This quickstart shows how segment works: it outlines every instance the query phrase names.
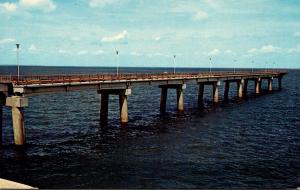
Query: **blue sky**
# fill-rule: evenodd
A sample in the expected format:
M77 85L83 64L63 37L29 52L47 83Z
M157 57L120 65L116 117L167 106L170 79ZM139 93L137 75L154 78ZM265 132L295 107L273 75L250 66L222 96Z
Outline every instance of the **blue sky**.
M182 67L209 67L209 57L212 59L213 67L240 67L255 67L266 68L281 67L300 68L300 0L294 0L143 0L0 0L0 65L11 65L16 63L15 43L21 43L20 59L21 65L70 66L115 66L118 58L120 66L128 66L173 67L173 55L176 54L176 65ZM117 59L115 52L115 48L120 51Z

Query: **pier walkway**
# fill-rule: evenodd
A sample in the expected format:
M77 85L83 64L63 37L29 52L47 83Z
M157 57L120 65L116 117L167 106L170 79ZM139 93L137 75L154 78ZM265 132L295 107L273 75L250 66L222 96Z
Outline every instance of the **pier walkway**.
M161 88L160 108L160 112L165 112L167 99L168 89L175 89L177 93L177 108L179 112L184 112L184 97L183 93L187 84L199 85L199 89L197 93L199 107L203 102L205 85L212 85L213 102L217 104L219 101L219 87L223 82L224 86L224 100L227 100L230 88L230 83L237 83L237 96L240 98L247 96L248 82L253 80L256 94L261 94L262 80L267 80L268 84L267 90L272 91L273 80L276 79L278 83L278 89L281 90L283 76L288 73L285 71L272 70L270 71L263 71L223 72L209 72L187 73L158 73L118 74L104 74L82 75L24 75L20 76L0 75L0 141L2 141L2 116L3 106L7 106L12 108L12 116L15 145L25 145L24 108L28 106L28 96L32 96L45 93L51 93L72 91L81 90L96 90L101 96L100 120L103 124L107 123L109 95L118 95L120 108L120 121L122 125L128 123L128 103L127 98L131 93L134 86L139 85L155 85Z

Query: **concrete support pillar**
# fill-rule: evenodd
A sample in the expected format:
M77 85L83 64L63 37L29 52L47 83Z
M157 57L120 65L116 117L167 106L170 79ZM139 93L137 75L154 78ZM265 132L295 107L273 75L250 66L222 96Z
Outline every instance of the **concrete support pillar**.
M2 127L3 123L3 107L4 106L0 105L0 146L2 145L2 141L3 131L2 133L3 125Z
M24 115L24 107L28 106L28 99L24 97L18 96L11 96L13 97L8 97L6 100L6 106L8 106L12 107L12 116L13 124L14 140L16 145L24 145L25 143L25 134Z
M183 112L184 110L184 101L183 94L183 90L182 86L178 88L177 89L177 107L179 112Z
M255 90L256 94L260 94L261 92L261 78L259 78L255 80Z
M248 81L246 78L244 81L243 93L244 97L247 97L248 85Z
M272 88L272 84L273 80L274 79L270 78L268 80L268 91L272 91L273 89Z
M239 98L243 98L244 86L244 79L240 79L242 80L238 81L238 96Z
M24 114L23 107L12 107L12 116L13 124L14 140L16 145L24 145L25 143L25 131L24 118Z
M198 98L198 106L201 107L202 107L203 103L204 93L204 87L205 87L204 83L199 83Z
M229 97L230 83L229 81L225 81L224 92L224 100L227 101L228 101Z
M5 105L6 97L4 94L0 92L0 146L2 145L2 141L3 131L2 133L3 127L3 106Z
M120 120L121 124L127 124L128 122L128 102L127 98L131 93L131 89L124 89L126 90L121 90L119 94L119 98L120 112Z
M100 120L101 124L107 124L108 120L108 109L109 97L109 93L105 92L102 92L101 95L101 101L100 116Z
M281 90L282 90L282 77L280 77L282 76L278 77L278 89Z
M216 82L214 82L213 85L213 101L214 103L218 103L219 101L219 92L218 94L219 89L218 89L220 85L220 81Z
M127 124L128 122L128 101L127 99L128 97L131 93L131 89L104 89L102 90L98 90L98 94L101 94L101 101L100 116L100 120L101 124L107 124L108 118L108 109L109 99L109 95L118 95L119 97L119 106L120 120L121 124Z
M166 111L167 96L168 92L168 88L166 87L161 87L161 92L160 107L160 111L161 113L165 113Z
M158 86L161 88L161 95L160 106L160 110L163 114L166 110L166 105L168 89L176 89L177 95L177 108L179 112L183 112L184 110L184 104L183 91L186 87L186 84L165 84L167 85L162 85Z

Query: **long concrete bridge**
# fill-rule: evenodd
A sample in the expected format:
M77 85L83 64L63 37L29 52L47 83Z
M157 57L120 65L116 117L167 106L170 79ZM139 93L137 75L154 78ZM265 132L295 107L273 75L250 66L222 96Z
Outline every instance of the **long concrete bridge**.
M184 90L187 84L192 84L199 85L198 98L199 105L202 105L204 96L205 85L212 85L213 103L219 103L219 86L224 82L224 100L227 100L231 83L237 83L237 96L240 98L247 96L248 82L253 80L256 94L260 94L263 80L268 80L268 91L272 91L273 80L277 79L278 85L278 89L281 90L283 76L288 73L285 71L259 71L251 72L247 71L241 72L215 72L183 73L169 74L171 73L149 74L118 74L120 75L110 74L78 75L48 75L20 76L0 75L0 140L2 143L2 118L3 106L11 107L12 111L12 115L14 139L16 145L25 145L24 108L28 106L28 96L47 93L63 92L81 90L96 90L101 96L100 121L104 124L108 122L108 111L109 95L119 95L120 121L122 125L128 123L128 104L127 97L131 95L132 89L135 85L155 85L161 88L160 111L165 113L167 99L168 89L175 89L177 93L177 108L179 112L184 112Z

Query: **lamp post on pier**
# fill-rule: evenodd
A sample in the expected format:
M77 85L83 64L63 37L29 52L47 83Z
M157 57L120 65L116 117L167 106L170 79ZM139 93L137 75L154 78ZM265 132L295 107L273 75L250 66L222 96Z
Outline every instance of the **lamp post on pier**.
M173 72L175 75L176 71L176 67L175 69L176 65L176 55L174 53L173 58Z
M19 52L20 44L16 44L16 49L17 47L16 51L17 55L17 80L19 81L20 70L19 65Z
M236 61L238 60L234 59L234 73L236 73Z
M252 65L252 74L254 71L254 61L253 60L251 61Z
M212 70L212 58L210 56L209 61L210 59L210 71L209 71L211 74Z
M119 74L119 62L118 58L119 52L117 48L116 51L116 57L117 61L116 59L117 65L117 77Z

